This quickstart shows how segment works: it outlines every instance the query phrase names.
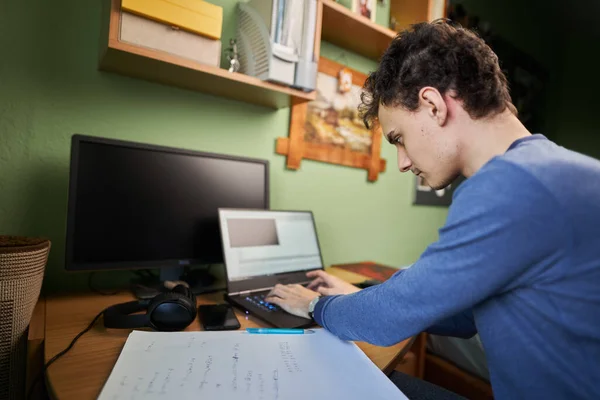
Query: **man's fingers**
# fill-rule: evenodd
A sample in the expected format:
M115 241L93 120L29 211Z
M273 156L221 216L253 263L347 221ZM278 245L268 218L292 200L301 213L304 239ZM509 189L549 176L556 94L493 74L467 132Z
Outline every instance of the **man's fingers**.
M332 289L324 286L319 286L316 291L322 295L327 296L331 295L332 293Z
M336 278L322 270L315 270L307 273L307 277L313 277L317 279L321 279L320 283L330 287L335 286Z
M317 278L311 281L307 286L307 288L313 290L325 283L323 279L319 277L317 277Z
M325 272L326 271L320 270L314 270L306 273L306 276L310 278L320 278L324 280L325 281L327 281L327 279L330 275Z
M270 297L266 297L265 299L267 302L281 306L282 304L282 299L279 297L272 296Z
M271 291L266 297L277 296L281 298L283 298L287 297L285 295L287 291L285 287L283 285L277 284Z

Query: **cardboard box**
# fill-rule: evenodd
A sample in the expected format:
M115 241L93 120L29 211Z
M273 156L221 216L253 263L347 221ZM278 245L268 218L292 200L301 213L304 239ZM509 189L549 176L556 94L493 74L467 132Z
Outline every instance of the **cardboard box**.
M217 6L202 0L122 0L122 10L162 23L178 27L184 30L217 40L221 38L223 13L222 7Z
M192 60L199 63L219 67L221 54L221 41L212 39L182 30L176 30L171 27L155 21L136 15L126 12L121 12L120 25L119 40L139 46L161 51Z

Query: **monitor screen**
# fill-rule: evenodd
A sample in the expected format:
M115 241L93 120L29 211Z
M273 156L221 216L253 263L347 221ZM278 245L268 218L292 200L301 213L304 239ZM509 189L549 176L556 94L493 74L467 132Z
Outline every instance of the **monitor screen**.
M72 142L68 216L66 261L67 269L74 270L115 268L120 269L179 266L194 264L219 263L223 261L218 220L218 207L228 207L262 209L269 209L268 161L199 152L75 135Z
M221 210L219 214L226 267L228 281L242 280L259 276L265 276L323 268L321 253L312 213L305 211L268 211L246 210Z

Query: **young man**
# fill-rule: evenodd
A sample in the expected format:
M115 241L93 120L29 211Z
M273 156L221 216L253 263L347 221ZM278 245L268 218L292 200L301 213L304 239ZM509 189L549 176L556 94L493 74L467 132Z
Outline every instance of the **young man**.
M362 109L366 124L379 122L388 141L397 148L399 170L421 176L434 189L444 188L461 173L468 178L455 193L445 226L439 231L439 237L412 266L381 284L361 291L320 271L309 275L315 279L308 289L300 286L276 286L267 300L294 314L308 316L311 309L316 322L344 340L357 340L387 346L422 332L468 338L478 332L484 346L495 399L600 399L600 161L563 149L539 134L531 135L518 119L496 56L485 43L469 31L438 22L418 25L397 37L385 53L378 68L366 81Z

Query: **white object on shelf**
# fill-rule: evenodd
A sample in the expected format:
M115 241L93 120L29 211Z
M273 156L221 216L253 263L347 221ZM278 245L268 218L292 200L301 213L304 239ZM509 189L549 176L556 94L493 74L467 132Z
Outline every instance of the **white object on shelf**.
M238 46L241 67L240 72L263 80L276 82L310 91L316 85L316 62L313 55L316 20L316 0L252 0L247 3L238 2L238 24L236 38ZM314 15L312 23L306 20L308 11ZM312 35L308 32L312 24ZM311 53L310 57L305 57L307 53Z
M307 91L311 91L315 89L318 70L318 61L314 56L314 49L317 12L317 0L304 0L304 16L302 36L302 43L299 60L297 65L294 83L294 87Z

